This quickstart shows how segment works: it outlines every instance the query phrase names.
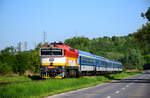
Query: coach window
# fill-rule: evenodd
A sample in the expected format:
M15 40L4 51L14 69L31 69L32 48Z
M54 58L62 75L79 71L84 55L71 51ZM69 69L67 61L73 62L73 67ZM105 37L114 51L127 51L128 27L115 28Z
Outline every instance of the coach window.
M116 68L116 63L114 63L114 68Z
M93 59L90 58L89 61L90 64L93 64Z
M96 60L96 65L100 64L99 63L99 60Z
M102 66L104 67L106 65L104 60L103 62L102 60Z

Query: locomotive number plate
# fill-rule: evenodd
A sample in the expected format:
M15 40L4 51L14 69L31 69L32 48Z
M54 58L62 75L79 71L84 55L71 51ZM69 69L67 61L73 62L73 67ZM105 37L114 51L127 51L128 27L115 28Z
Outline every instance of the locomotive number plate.
M54 61L54 58L49 58L49 61Z

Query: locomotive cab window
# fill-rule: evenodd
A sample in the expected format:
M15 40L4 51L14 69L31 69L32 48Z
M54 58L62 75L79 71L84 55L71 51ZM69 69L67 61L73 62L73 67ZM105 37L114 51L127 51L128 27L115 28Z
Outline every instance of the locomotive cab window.
M62 56L63 54L63 50L60 48L43 48L45 49L41 49L41 55L44 56Z

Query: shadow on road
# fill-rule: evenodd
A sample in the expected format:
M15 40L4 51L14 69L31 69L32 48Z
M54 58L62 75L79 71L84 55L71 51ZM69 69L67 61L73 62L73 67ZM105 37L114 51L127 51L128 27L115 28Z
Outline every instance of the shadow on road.
M150 70L145 70L143 74L150 74Z
M150 83L150 79L121 79L123 80L115 79L119 81L111 82L112 83Z
M146 76L144 77L139 78L137 77L138 78L126 79L115 79L113 80L117 80L119 81L114 81L110 83L150 83L150 75L148 75L149 74L143 73L147 75L147 77Z

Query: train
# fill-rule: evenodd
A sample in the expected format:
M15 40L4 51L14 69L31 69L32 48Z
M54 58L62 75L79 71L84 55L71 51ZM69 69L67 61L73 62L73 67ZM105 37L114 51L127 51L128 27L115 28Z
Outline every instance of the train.
M88 75L99 75L109 73L118 73L122 72L123 68L123 66L121 62L114 60L102 57L103 56L98 56L88 52L75 49L61 42L53 42L55 43L50 43L49 45L41 47L40 50L40 77L43 78L57 78L74 77L78 77Z

